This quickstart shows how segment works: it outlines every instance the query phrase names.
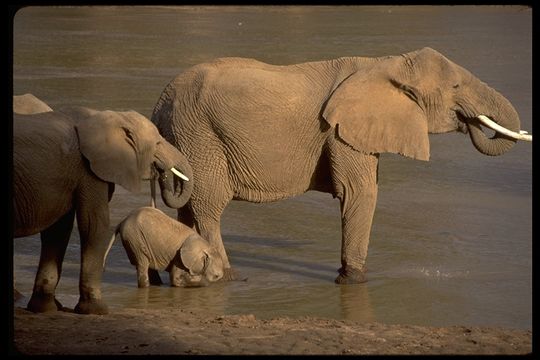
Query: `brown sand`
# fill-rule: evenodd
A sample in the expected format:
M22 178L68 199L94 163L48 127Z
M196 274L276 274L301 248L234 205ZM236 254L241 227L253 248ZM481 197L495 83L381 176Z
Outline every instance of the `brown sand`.
M299 319L281 317L268 320L257 319L252 315L237 315L209 316L179 309L111 309L110 315L80 315L69 312L56 312L36 315L21 308L14 308L14 351L25 354L60 354L64 355L111 354L278 354L524 354L532 352L532 331L467 326L433 327L405 325L389 325L304 317Z

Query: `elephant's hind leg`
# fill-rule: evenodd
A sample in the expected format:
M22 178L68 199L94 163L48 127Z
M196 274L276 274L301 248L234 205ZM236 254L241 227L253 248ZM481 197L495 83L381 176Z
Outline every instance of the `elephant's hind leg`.
M215 219L210 217L206 217L202 216L204 217L199 217L196 221L198 233L209 242L219 253L223 261L224 273L222 280L225 281L230 281L237 280L238 275L232 268L229 261L223 242L221 235L220 228L220 219Z
M178 211L178 220L190 227L194 226L195 230L217 250L222 258L224 269L224 273L223 280L235 280L236 276L230 265L223 242L220 230L220 222L221 216L226 206L233 198L234 194L233 187L233 183L229 176L228 163L227 158L224 153L215 150L215 146L206 146L208 147L194 149L195 154L193 158L209 159L213 159L212 163L208 166L192 159L191 163L193 168L193 173L198 175L195 180L192 195L187 205Z
M232 191L212 191L206 193L206 195L198 201L192 201L191 208L195 225L197 232L215 248L219 253L222 259L224 268L224 275L222 279L226 281L237 280L237 275L233 270L229 262L223 242L220 230L220 219L224 209L233 197Z
M26 308L33 312L44 312L62 310L62 306L59 301L55 299L55 290L61 275L63 261L72 230L74 221L75 211L71 210L59 220L41 233L41 251L38 269L36 276L32 296Z
M149 287L150 283L149 278L149 260L143 257L139 259L136 265L137 275L138 287L141 288L145 288Z

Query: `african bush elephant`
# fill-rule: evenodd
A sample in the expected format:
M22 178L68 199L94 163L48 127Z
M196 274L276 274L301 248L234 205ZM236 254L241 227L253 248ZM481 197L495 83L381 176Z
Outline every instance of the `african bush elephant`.
M53 111L47 104L33 95L33 94L28 93L23 95L17 95L13 96L13 112L19 114L32 114Z
M134 111L121 112L103 111L72 107L63 112L55 111L29 115L14 114L13 181L14 237L24 237L41 232L41 255L31 298L27 308L35 313L62 309L61 305L55 298L55 290L61 274L63 260L76 215L81 244L80 297L75 309L76 313L107 314L107 305L102 301L101 285L104 257L110 232L109 227L109 204L116 183L131 191L139 191L141 179L158 176L163 200L170 207L177 208L185 204L193 188L192 181L171 183L172 169L177 168L191 179L192 171L187 159L160 136L155 126L145 117Z
M428 133L441 133L453 131L468 132L475 147L485 155L498 155L506 153L517 139L497 133L490 139L484 133L476 116L483 114L509 130L510 135L519 135L520 121L516 111L507 99L474 76L433 49L424 48L414 52L378 58L350 57L285 66L274 66L251 59L237 58L223 58L191 67L170 81L160 95L151 118L163 136L179 149L189 160L196 176L193 194L186 207L178 210L179 220L187 224L193 222L202 236L219 249L224 261L226 278L234 277L222 241L220 230L220 216L230 200L243 200L260 203L280 200L312 190L330 193L340 200L342 225L341 266L336 284L366 282L365 263L378 188L377 179L379 154L388 152L426 161L430 158Z
M171 285L176 287L198 283L204 285L206 281L201 282L202 275L209 282L215 282L223 277L223 263L217 250L211 247L208 242L204 239L191 228L170 217L158 209L151 207L142 207L131 212L116 228L110 241L105 258L115 239L119 235L131 264L136 266L139 288L148 287L154 278L154 284L162 283L156 270L165 270L169 272ZM154 271L149 278L149 269Z

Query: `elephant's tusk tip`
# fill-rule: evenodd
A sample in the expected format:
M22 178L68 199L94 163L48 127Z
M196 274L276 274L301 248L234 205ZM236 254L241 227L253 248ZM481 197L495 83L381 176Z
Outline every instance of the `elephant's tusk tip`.
M508 136L512 138L517 140L528 141L532 142L532 136L527 131L521 130L517 133L501 126L493 121L485 115L478 115L477 118L486 126L493 130Z
M189 181L189 178L173 167L169 170L171 170L171 172L180 178L185 181Z

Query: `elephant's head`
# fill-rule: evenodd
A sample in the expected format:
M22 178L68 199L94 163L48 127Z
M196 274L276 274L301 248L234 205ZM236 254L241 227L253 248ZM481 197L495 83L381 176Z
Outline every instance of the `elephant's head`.
M23 95L17 95L13 96L13 112L19 114L32 114L45 112L49 112L54 111L47 104L36 97L32 94L28 93Z
M192 170L186 158L174 147L161 137L155 125L142 115L134 111L121 112L109 111L98 111L82 107L61 108L62 112L75 120L81 154L88 160L93 172L102 180L118 184L130 191L136 192L140 190L141 179L149 179L156 174L161 174L160 183L162 198L166 205L172 208L178 208L184 205L190 197L193 187ZM172 181L175 176L183 176L184 181L175 181L173 186Z
M181 262L180 267L184 269L189 273L188 284L206 285L207 282L214 282L220 280L223 276L223 262L219 253L216 249L210 246L207 241L195 234L188 237L184 242L178 252L178 257Z
M482 130L477 119L478 115L486 115L499 125L517 134L520 129L520 121L517 112L507 99L474 76L467 70L452 62L436 51L429 48L424 49L399 56L378 59L371 65L370 71L363 69L353 73L343 81L337 85L323 110L323 116L330 125L337 128L340 138L357 150L368 153L391 152L422 160L429 160L429 146L428 133L441 133L453 131L469 132L474 146L482 153L488 155L501 155L510 149L517 140L497 132L489 139Z

